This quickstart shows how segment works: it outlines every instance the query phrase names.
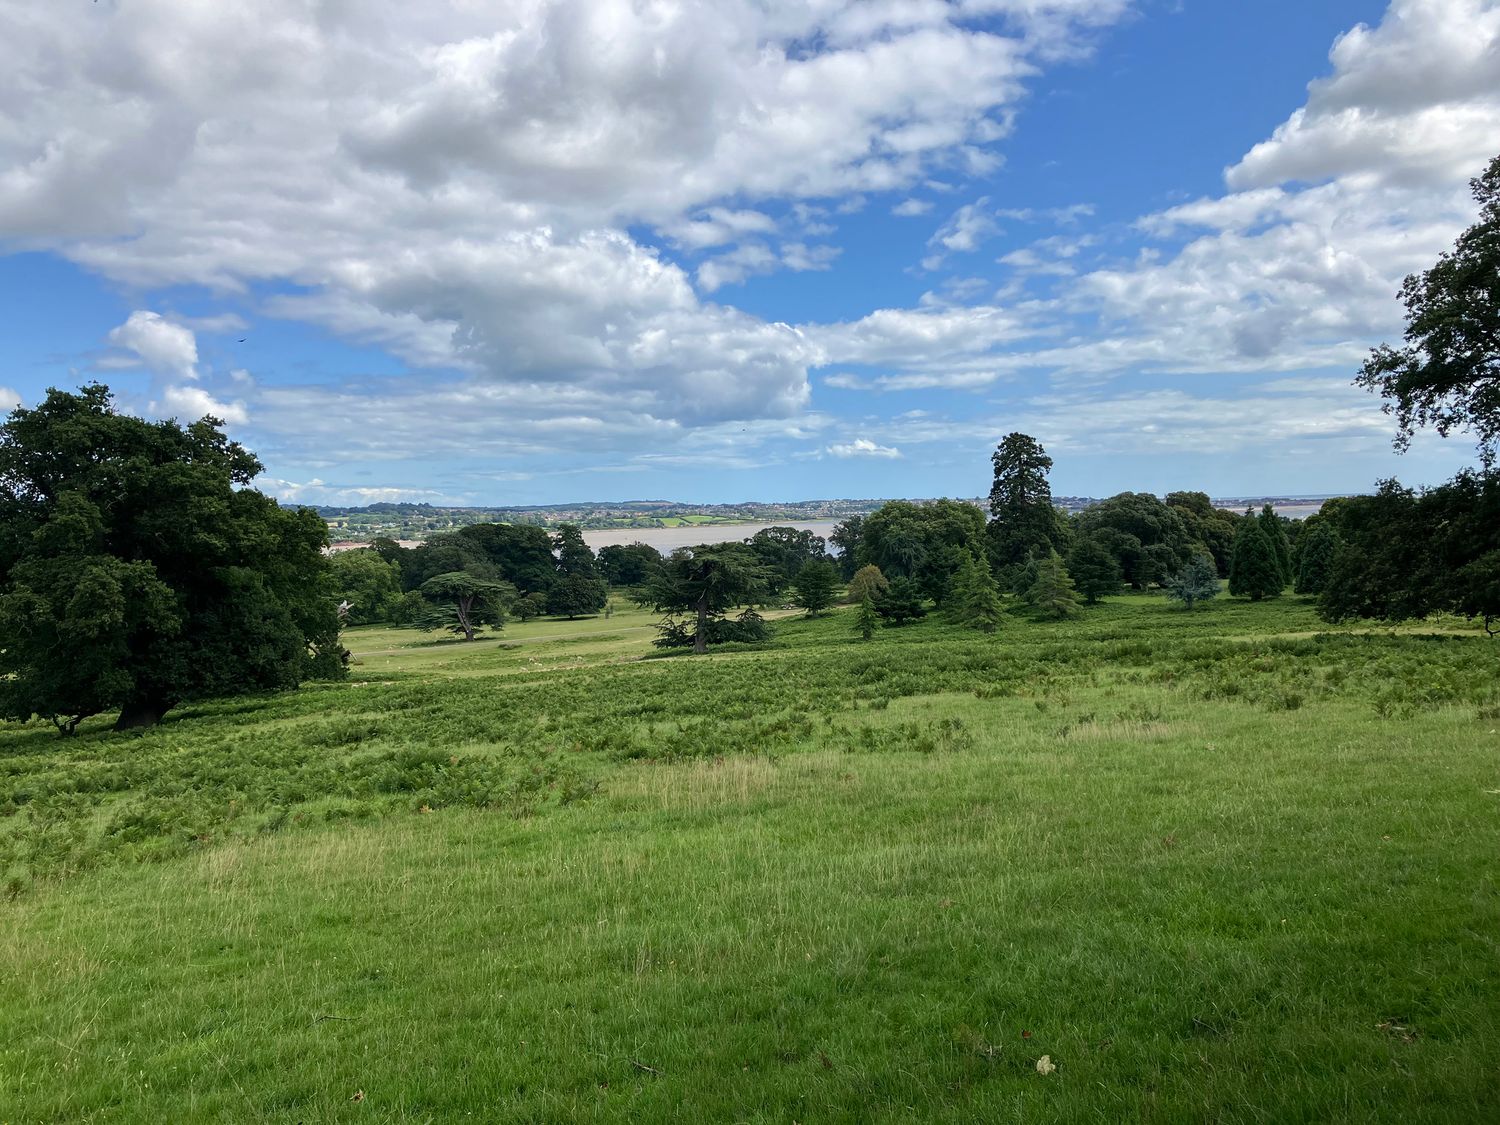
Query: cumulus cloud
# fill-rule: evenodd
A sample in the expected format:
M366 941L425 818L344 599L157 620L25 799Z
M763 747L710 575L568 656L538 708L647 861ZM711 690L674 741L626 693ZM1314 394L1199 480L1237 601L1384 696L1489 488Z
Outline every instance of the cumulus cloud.
M462 503L465 498L448 496L438 490L409 488L396 486L352 486L328 483L317 477L302 483L262 475L252 483L255 488L285 503L294 504L344 506L359 506L377 503L418 503L455 504Z
M0 386L0 412L9 412L19 406L21 402L19 394L8 387Z
M156 373L187 379L197 379L198 352L195 334L190 328L167 319L153 311L137 310L132 312L125 323L111 330L108 336L109 343L131 354L106 361L106 365L142 366Z
M213 416L228 424L243 425L249 421L249 414L244 402L226 402L218 400L200 386L168 386L162 392L160 399L151 404L152 413L179 418L185 422L195 421L206 416Z
M926 214L932 210L933 205L931 201L917 198L908 198L892 207L891 214L900 217L914 217Z
M688 426L784 415L806 408L808 366L821 360L801 333L701 299L690 274L628 232L647 228L684 253L723 249L696 270L703 293L766 269L824 269L833 251L814 242L828 227L818 218L785 233L762 202L790 205L891 190L991 166L1016 106L1044 60L1086 48L1087 34L1124 13L1125 0L968 0L957 4L845 1L767 5L751 0L631 6L618 0L545 0L524 4L266 1L250 9L164 0L77 7L0 0L8 32L1 41L0 240L54 251L137 290L193 284L231 295L266 286L292 290L265 303L267 314L306 320L353 340L383 346L410 363L504 384L614 394L626 407L610 413ZM169 370L183 378L195 364L182 348Z
M835 443L827 447L827 452L835 457L844 458L865 457L887 459L896 459L902 456L898 448L879 445L869 439L859 438L847 443Z

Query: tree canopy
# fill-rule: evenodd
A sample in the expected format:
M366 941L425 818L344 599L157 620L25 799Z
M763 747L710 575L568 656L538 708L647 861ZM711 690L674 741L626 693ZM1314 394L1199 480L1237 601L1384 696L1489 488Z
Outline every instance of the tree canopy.
M17 409L0 428L0 713L15 720L40 715L69 731L90 714L119 710L119 728L150 725L176 705L193 699L291 687L314 675L343 674L324 522L310 509L287 510L248 486L262 468L255 456L223 434L217 419L151 422L115 412L108 387L90 383L75 394L53 389L35 409Z
M1416 430L1430 426L1446 437L1453 430L1469 430L1476 436L1485 464L1492 464L1500 441L1500 155L1469 185L1480 208L1479 220L1459 237L1452 251L1443 253L1429 270L1406 277L1399 295L1406 309L1405 347L1382 345L1372 351L1355 383L1381 395L1397 422L1396 447L1406 449Z
M690 614L695 619L692 640L695 653L706 653L714 620L720 618L729 607L747 603L764 593L767 582L766 571L758 556L743 543L722 543L677 549L642 590L642 602L670 615ZM673 629L677 625L670 616L665 628Z
M989 496L990 520L987 529L989 553L996 566L1009 577L1014 568L1024 565L1029 557L1043 558L1052 551L1065 549L1069 532L1064 518L1054 506L1047 476L1054 464L1039 442L1027 434L1014 432L1007 435L992 454L993 481Z

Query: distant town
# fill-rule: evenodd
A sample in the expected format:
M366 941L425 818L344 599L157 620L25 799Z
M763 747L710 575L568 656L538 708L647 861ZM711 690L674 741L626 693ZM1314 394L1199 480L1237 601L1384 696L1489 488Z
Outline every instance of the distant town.
M552 505L492 507L435 506L427 503L379 503L359 507L315 506L315 510L327 521L331 539L340 545L370 542L378 537L417 542L432 534L488 522L532 525L550 528L569 523L591 531L649 530L737 524L798 523L838 521L877 510L887 499L824 499L803 501L694 504L664 500L586 502ZM1270 503L1281 514L1296 519L1315 512L1328 495L1310 496L1215 497L1214 506L1237 511ZM1101 498L1082 496L1053 497L1055 506L1071 513L1099 504ZM975 496L970 502L986 507L987 499Z

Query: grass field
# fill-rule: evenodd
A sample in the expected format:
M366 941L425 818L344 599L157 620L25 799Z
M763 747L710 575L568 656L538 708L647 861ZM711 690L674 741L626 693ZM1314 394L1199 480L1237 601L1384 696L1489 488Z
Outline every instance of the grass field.
M990 638L929 621L855 641L847 610L820 620L781 619L773 646L696 658L652 654L650 615L530 623L466 646L402 630L352 629L352 682L187 708L143 736L112 736L101 718L67 742L41 726L0 728L0 1122L60 1121L1481 1122L1500 1116L1500 645L1459 622L1403 630L1327 630L1302 600L1213 603L1191 614L1144 596L1120 598L1062 625L1016 618Z

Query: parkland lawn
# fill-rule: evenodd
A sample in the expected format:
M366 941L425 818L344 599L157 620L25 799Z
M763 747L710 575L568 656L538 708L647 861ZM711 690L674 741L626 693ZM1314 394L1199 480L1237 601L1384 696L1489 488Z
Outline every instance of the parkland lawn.
M858 642L847 609L817 621L783 618L770 648L654 657L650 615L526 623L468 645L396 629L352 629L353 678L287 695L185 707L145 735L112 735L101 717L69 741L41 725L0 729L0 1122L398 1121L635 1122L1480 1122L1500 1120L1500 643L1459 621L1398 630L1329 630L1300 598L1253 605L1224 599L1189 613L1137 595L1052 625L1016 615L991 637L930 620Z

